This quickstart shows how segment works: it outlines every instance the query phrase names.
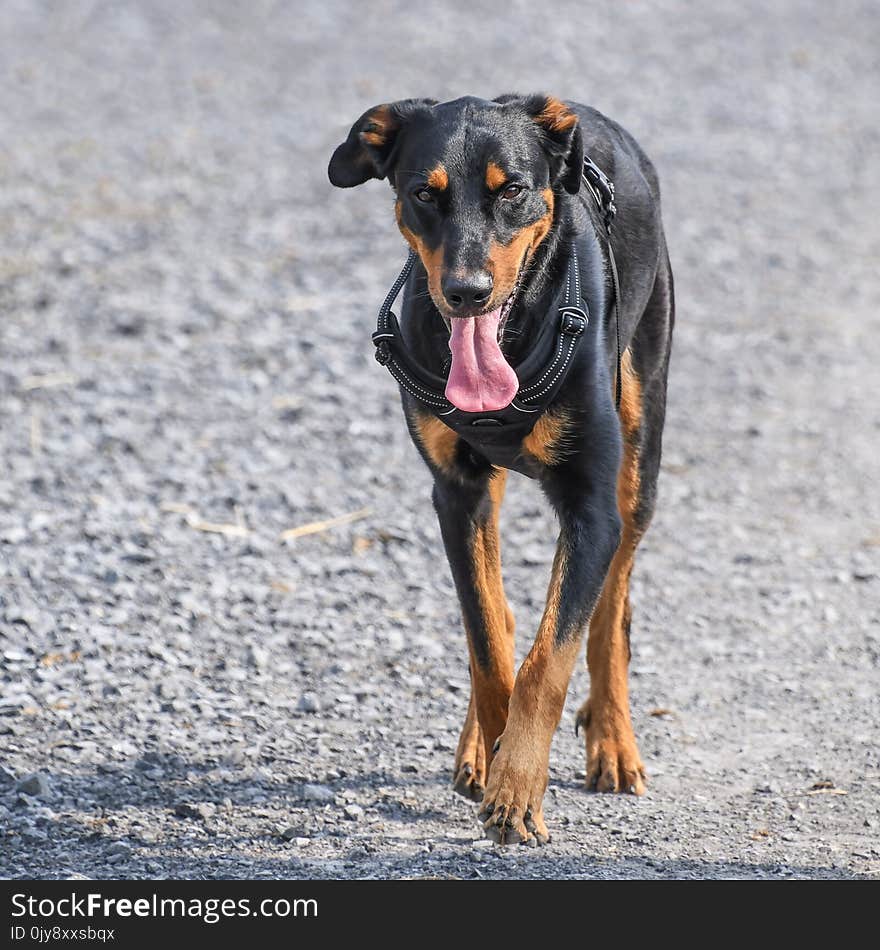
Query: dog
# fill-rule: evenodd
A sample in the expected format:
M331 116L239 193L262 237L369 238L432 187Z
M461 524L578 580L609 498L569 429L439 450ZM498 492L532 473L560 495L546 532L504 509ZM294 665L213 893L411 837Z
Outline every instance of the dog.
M542 810L551 741L560 720L571 675L586 627L590 692L576 716L575 731L585 730L587 787L599 791L644 794L646 775L631 723L627 676L631 656L629 583L636 550L655 509L674 314L673 280L661 218L659 182L651 162L627 130L591 107L540 94L454 100L408 99L376 106L363 113L330 158L330 183L345 188L387 177L394 191L397 224L410 249L410 259L380 315L376 354L400 383L403 409L413 442L433 475L433 501L462 612L469 650L471 695L454 762L454 789L475 802L486 835L498 843L545 844L550 838ZM514 668L514 620L503 589L498 524L508 469L536 478L559 519L560 529L544 611L534 643L517 673ZM390 312L390 302L405 283L406 292L399 323Z

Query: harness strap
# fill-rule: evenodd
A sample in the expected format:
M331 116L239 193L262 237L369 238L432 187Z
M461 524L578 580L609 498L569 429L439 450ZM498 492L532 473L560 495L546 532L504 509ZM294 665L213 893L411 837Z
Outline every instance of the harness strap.
M615 326L616 336L617 367L615 401L615 407L619 411L621 402L622 390L622 358L620 336L620 321L619 306L620 290L618 273L614 254L609 237L608 244L609 260L612 278L614 295Z
M403 339L397 319L391 308L415 265L418 256L412 250L379 311L376 331L372 334L377 362L386 367L401 387L418 401L429 406L454 429L473 426L521 424L524 416L533 416L528 425L529 430L563 383L576 352L579 341L589 322L587 311L580 304L580 278L576 248L572 247L564 304L558 309L559 316L550 338L544 333L544 343L515 369L520 381L520 387L511 405L503 410L487 413L469 413L458 409L445 398L446 380L418 365L411 357ZM551 350L549 361L541 351L549 346Z
M617 367L615 393L615 407L619 412L622 393L622 380L621 376L622 360L620 337L620 314L619 309L620 289L618 272L611 240L612 224L617 211L614 201L615 193L614 184L589 157L585 157L582 178L596 201L602 216L608 253L614 295L613 302L615 318L616 350Z

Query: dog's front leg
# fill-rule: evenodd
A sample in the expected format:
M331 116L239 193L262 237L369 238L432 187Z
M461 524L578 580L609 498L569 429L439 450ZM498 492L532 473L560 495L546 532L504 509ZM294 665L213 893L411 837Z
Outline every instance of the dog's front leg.
M514 621L503 591L498 528L498 514L505 487L506 471L488 469L467 479L451 478L436 470L433 498L449 563L460 601L470 653L471 699L458 747L453 778L455 790L478 802L482 797L493 746L505 727L509 700L514 681Z
M620 520L614 498L613 478L603 484L571 501L572 491L548 491L560 515L561 529L551 575L546 606L535 643L519 671L510 700L508 718L492 762L480 814L487 836L499 843L543 843L550 839L542 814L542 802L547 783L549 754L552 738L561 716L570 678L584 630L597 599L620 536Z

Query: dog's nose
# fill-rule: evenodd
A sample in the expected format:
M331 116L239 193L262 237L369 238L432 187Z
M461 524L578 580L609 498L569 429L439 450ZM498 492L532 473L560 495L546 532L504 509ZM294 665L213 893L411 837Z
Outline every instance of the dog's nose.
M493 281L491 275L485 271L477 271L462 275L448 274L442 281L442 290L446 301L453 311L463 311L482 308L490 299L493 287Z

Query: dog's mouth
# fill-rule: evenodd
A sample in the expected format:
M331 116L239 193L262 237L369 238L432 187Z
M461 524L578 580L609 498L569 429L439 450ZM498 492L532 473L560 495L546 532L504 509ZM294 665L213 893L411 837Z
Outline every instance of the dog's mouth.
M445 394L450 403L462 411L471 412L497 411L506 408L513 400L519 388L519 380L501 350L501 343L506 323L516 300L519 284L518 279L512 292L500 306L493 310L469 317L454 317L449 320L451 364Z

